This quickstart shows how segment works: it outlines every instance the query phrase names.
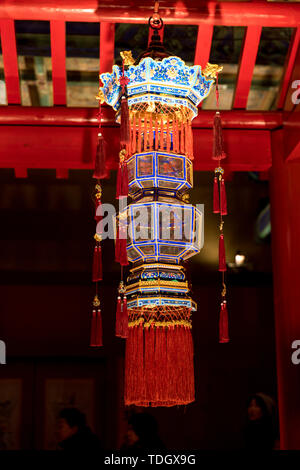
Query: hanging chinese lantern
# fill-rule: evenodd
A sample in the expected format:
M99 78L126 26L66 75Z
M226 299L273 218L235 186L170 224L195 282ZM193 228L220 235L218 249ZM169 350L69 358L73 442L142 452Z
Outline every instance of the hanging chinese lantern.
M193 138L191 122L198 112L198 105L210 92L219 67L209 64L205 74L199 65L187 66L181 58L166 53L158 33L164 24L157 13L148 21L153 34L147 50L135 61L129 51L121 53L123 63L121 67L114 65L112 73L101 74L103 85L99 92L99 98L115 109L117 122L121 124L120 158L117 189L117 198L130 197L132 202L121 210L117 218L116 260L121 264L121 272L128 262L132 264L125 284L122 275L118 294L116 322L116 335L126 339L125 376L125 404L144 406L171 406L191 403L195 398L192 329L192 312L198 308L191 298L185 269L181 263L200 252L203 245L203 212L188 202L188 190L193 187Z

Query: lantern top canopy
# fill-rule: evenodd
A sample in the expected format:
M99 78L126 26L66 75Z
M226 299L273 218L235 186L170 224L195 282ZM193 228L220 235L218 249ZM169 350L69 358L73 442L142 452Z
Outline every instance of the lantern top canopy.
M128 103L129 106L145 103L153 104L158 103L172 107L186 107L191 113L193 119L197 114L197 107L202 100L207 97L211 90L214 81L214 77L217 72L216 67L211 65L202 72L201 65L187 66L183 60L175 56L170 56L159 61L149 57L144 58L136 65L130 65L125 68L124 74L129 80L127 85ZM120 97L122 93L122 88L120 82L123 72L122 68L114 64L112 73L105 73L100 75L103 85L99 92L99 99L111 106L118 112L120 105Z

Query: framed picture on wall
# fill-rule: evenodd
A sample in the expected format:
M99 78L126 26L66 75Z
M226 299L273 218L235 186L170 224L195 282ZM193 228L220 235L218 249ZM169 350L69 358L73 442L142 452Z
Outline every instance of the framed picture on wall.
M0 450L16 450L20 448L21 413L22 403L22 379L16 378L8 378L2 379L1 377L0 382Z
M57 436L57 423L59 412L65 408L77 408L86 415L87 425L93 429L95 428L95 380L91 378L69 379L59 378L50 378L45 380L45 422L44 445L44 449L53 450L57 448L58 441Z

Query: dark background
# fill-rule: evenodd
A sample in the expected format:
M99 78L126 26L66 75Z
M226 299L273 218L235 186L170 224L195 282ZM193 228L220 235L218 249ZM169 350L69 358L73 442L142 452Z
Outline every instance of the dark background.
M117 448L121 445L126 426L122 392L124 367L125 340L114 337L114 321L116 306L116 292L119 280L119 266L114 262L113 241L103 241L104 280L100 288L104 334L104 348L96 349L89 348L89 335L91 303L94 293L91 277L93 238L95 227L92 196L94 183L90 172L71 171L69 180L56 180L54 171L31 170L27 180L16 180L11 170L0 170L0 209L1 221L0 244L0 338L7 344L7 365L0 366L0 377L23 378L21 448L42 448L44 428L44 380L50 377L80 378L95 377L95 429L107 448ZM220 277L217 271L218 249L218 218L212 213L212 173L196 173L191 201L205 204L205 238L203 251L189 262L194 298L198 304L198 311L193 314L193 333L195 352L196 402L185 407L149 409L157 418L161 436L168 448L181 449L229 449L243 447L242 428L245 421L247 399L251 393L263 391L276 397L276 381L270 237L259 241L255 228L257 217L268 201L268 182L256 180L246 173L236 173L232 180L226 182L229 214L225 219L225 234L227 261L233 262L236 251L240 250L247 256L248 268L237 273L229 269L227 277L231 343L218 344L218 322L220 291ZM114 202L116 173L112 172L110 180L103 183L103 202Z

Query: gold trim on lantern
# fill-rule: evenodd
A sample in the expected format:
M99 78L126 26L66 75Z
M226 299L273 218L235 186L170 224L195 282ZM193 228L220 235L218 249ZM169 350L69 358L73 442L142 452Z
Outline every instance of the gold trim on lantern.
M217 77L218 73L219 73L223 70L223 66L220 66L216 64L212 64L208 62L207 63L205 67L202 71L202 74L206 77L204 78L210 77L214 79Z

